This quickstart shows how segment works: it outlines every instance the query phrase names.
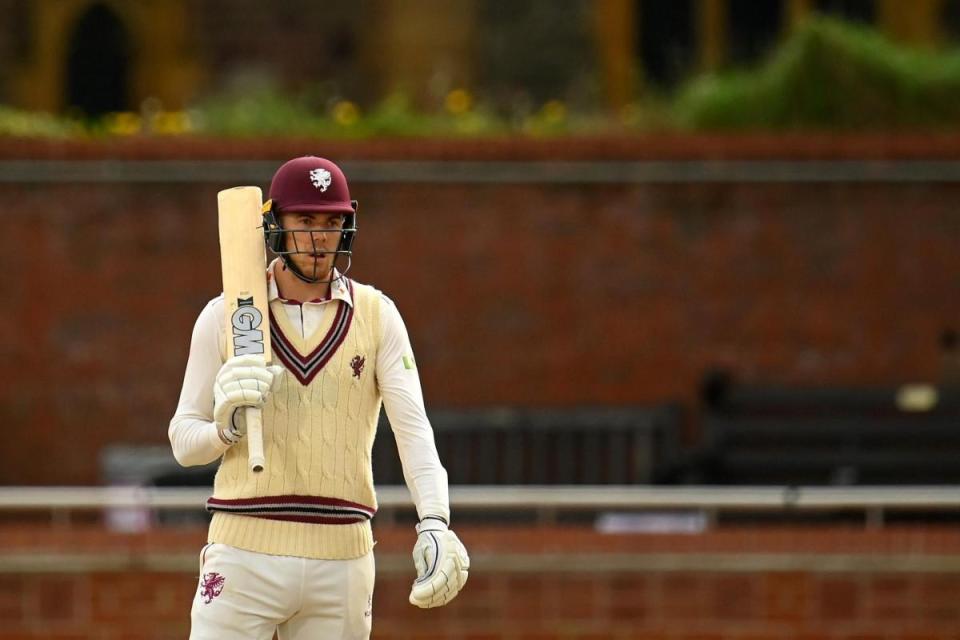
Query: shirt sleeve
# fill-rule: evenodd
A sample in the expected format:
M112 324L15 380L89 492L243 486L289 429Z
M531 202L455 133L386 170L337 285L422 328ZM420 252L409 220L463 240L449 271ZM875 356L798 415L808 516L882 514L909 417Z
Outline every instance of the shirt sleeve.
M420 519L430 515L443 517L449 523L450 517L447 473L440 461L435 444L433 431L426 414L421 386L406 328L398 310L390 299L383 295L381 307L381 319L382 337L378 352L376 374L386 413L396 440L405 481L414 501Z
M169 426L168 433L175 459L183 466L203 465L218 459L229 446L220 439L213 417L214 405L213 382L223 362L223 356L220 351L222 318L222 305L217 309L218 298L208 304L199 315L193 330L189 355L178 406Z

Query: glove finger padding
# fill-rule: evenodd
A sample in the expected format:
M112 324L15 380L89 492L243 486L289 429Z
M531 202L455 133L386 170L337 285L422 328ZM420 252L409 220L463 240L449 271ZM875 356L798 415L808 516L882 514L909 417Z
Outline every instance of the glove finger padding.
M261 407L266 401L274 385L278 384L283 368L279 366L266 366L264 358L258 355L247 355L230 358L220 369L214 383L214 419L225 442L234 443L245 433L245 422L240 417L242 413L236 410L242 407Z
M275 391L279 388L285 369L285 367L281 365L271 365L266 368L272 375L272 379L270 388L270 392Z
M270 384L261 380L260 379L240 379L228 381L222 384L218 384L220 392L226 401L249 406L259 405L263 403L271 390Z
M270 385L275 375L275 366L268 367L262 356L239 356L230 359L222 366L217 375L217 381L222 384L234 380L258 380Z
M436 559L436 546L432 545L420 545L418 540L413 552L413 559L418 578L417 581L423 578L428 572L428 568L434 566Z
M409 599L410 603L421 608L429 608L444 605L456 597L465 584L469 574L469 556L456 534L448 530L429 530L420 532L413 554L418 576L412 587Z

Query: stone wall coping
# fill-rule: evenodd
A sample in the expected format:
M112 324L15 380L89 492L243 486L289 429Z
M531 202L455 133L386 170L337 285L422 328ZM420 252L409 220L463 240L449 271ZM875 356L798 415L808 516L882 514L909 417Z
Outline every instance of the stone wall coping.
M280 159L313 153L341 160L387 160L568 161L601 160L614 161L653 160L960 160L960 133L902 133L836 134L821 132L790 133L690 134L677 133L641 135L541 138L507 137L475 139L405 138L382 138L361 140L290 138L131 137L127 138L54 140L48 139L0 138L0 159L137 160L168 159L201 160Z

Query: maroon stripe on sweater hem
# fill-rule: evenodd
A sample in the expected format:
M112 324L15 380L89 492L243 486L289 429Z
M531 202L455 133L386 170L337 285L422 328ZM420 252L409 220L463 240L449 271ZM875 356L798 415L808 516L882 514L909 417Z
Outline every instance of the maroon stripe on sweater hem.
M318 524L341 525L354 524L367 521L367 519L358 517L356 518L334 518L323 516L318 516L300 515L296 516L276 515L244 514L235 514L238 515L245 515L256 518L263 519L287 522L295 522L311 524Z
M208 499L208 504L227 506L272 506L280 504L294 504L352 508L375 514L376 509L354 502L341 499L317 496L283 495L250 498L224 499L212 497Z

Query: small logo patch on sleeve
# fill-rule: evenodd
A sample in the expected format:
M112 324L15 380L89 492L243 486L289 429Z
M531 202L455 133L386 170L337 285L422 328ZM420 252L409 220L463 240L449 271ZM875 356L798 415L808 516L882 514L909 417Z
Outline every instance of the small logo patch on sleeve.
M405 355L402 358L403 365L406 370L416 370L416 365L413 356Z

